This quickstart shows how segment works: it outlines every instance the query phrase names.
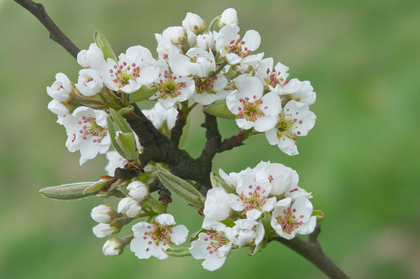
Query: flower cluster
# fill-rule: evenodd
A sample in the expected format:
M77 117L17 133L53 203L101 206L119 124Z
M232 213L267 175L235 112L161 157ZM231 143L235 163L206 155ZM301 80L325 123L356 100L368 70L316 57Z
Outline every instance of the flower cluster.
M220 169L219 178L210 173L212 155L209 150L214 141L208 134L218 129L205 124L207 142L202 155L210 160L201 165L209 166L208 177L200 180L176 176L179 166L174 171L172 158L165 157L174 150L183 156L180 139L189 113L197 107L215 122L217 117L235 120L240 132L232 138L233 145L214 150L214 154L240 145L250 136L264 133L269 144L278 146L280 150L289 155L297 155L296 136L306 136L315 124L315 114L308 109L315 101L316 95L309 81L288 78L289 68L257 51L262 40L257 30L249 30L241 37L236 10L229 8L207 26L199 15L188 13L180 26L172 26L155 35L157 43L156 55L142 45L132 46L117 57L103 35L98 32L94 34L95 42L78 54L77 61L81 68L77 83L72 83L65 74L59 73L47 92L53 99L47 107L58 116L58 123L65 126L68 138L65 144L70 152L80 151L80 165L104 152L109 162L105 169L107 173L98 182L69 184L41 189L44 196L56 199L76 199L91 196L118 197L118 205L103 204L92 209L91 216L98 224L92 229L96 237L103 238L119 233L123 227L134 220L139 221L132 226L132 234L121 238L111 237L103 246L104 255L120 255L126 245L140 259L152 257L165 260L169 255L178 256L190 255L197 259L204 259L203 268L213 271L221 267L232 250L250 246L252 255L264 248L270 240L276 237L291 239L298 234L311 234L323 213L314 209L310 200L311 194L298 186L298 175L295 171L279 163L261 162L254 168L228 174ZM178 247L188 239L189 230L183 225L176 225L174 217L167 213L171 194L177 195L204 217L201 228L190 237L191 246ZM150 109L139 109L137 102L153 101L155 105ZM151 194L159 190L159 199ZM160 150L165 143L166 149Z
M268 239L276 235L288 239L294 238L297 233L304 235L314 231L316 223L316 216L312 216L314 208L308 199L313 196L298 186L298 174L293 170L279 163L261 162L254 169L248 168L238 173L232 173L228 175L221 169L220 174L227 187L215 187L208 191L203 212L204 214L203 228L204 232L200 233L199 239L194 241L190 249L192 256L198 259L205 259L202 266L210 270L215 270L221 266L232 248L240 248L246 246L258 246L262 244L264 238Z

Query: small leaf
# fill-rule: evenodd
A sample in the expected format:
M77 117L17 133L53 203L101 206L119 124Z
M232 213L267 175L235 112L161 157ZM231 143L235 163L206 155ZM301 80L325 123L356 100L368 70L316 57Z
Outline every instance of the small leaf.
M190 252L189 251L189 247L171 247L166 250L163 250L167 255L175 257L180 257L191 256Z
M142 201L142 203L145 203L150 206L151 209L155 212L159 214L167 213L165 208L161 202L151 197L148 197L148 198Z
M96 193L100 190L91 191L85 194L85 190L92 185L98 182L80 182L76 183L66 184L55 186L43 188L38 192L44 197L56 200L77 200L87 198L94 195Z
M220 117L226 119L236 119L236 117L227 107L225 102L221 102L217 103L214 103L210 105L204 107L203 111L213 116Z
M124 152L123 151L120 147L116 140L116 133L114 125L114 123L109 116L108 118L107 116L107 121L108 131L110 134L110 138L113 146L118 153L122 156L124 156Z
M186 181L164 170L160 169L157 173L160 180L169 191L177 196L181 199L188 203L200 208L204 206L205 197L196 189Z
M211 172L210 175L211 183L213 188L220 187L224 189L228 194L232 193L236 194L236 191L230 186L222 179L216 176L215 176L214 172Z
M323 212L319 210L313 210L313 212L311 216L316 216L316 220L318 224L319 223L324 219L324 212Z
M123 117L115 110L111 108L109 108L112 119L119 129L124 133L132 133L132 132L131 128L127 122L124 117Z
M122 151L124 153L123 157L129 161L133 161L137 160L138 156L135 137L132 133L118 133L115 138L115 140L119 147Z
M130 94L129 97L130 101L133 102L137 102L142 101L148 99L155 94L158 90L158 88L157 87L153 88L150 88L144 85L142 85L139 90Z
M94 39L95 42L101 51L103 52L105 61L109 58L110 58L116 62L118 61L115 54L110 45L103 34L100 31L96 30L93 35Z

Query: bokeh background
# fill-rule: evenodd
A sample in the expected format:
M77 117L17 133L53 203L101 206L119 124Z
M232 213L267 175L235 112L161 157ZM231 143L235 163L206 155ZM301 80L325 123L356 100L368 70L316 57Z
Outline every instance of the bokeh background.
M93 42L92 35L97 28L104 33L117 53L124 52L129 46L140 44L154 51L156 47L154 36L169 26L180 25L187 12L198 13L209 23L226 8L233 7L238 11L241 34L250 29L259 31L263 39L259 50L290 67L289 76L311 81L319 98L311 108L317 116L317 123L308 136L298 139L299 156L289 157L268 144L264 136L249 139L244 146L216 156L214 170L221 168L228 172L255 166L260 160L282 163L296 170L300 176L300 186L312 192L314 206L326 213L319 239L326 254L352 278L420 278L420 210L419 133L420 69L420 2L416 0L347 0L343 1L263 0L164 1L148 0L90 0L46 0L41 2L54 20L80 49L85 49ZM273 243L256 256L248 256L246 249L234 250L222 268L214 273L203 270L200 262L190 258L180 258L139 260L128 249L120 257L105 257L101 250L105 239L96 239L91 230L95 223L90 217L90 211L94 206L108 202L99 198L70 202L59 202L42 198L37 192L43 187L79 181L94 181L104 173L105 157L100 157L78 166L79 153L69 153L65 146L66 135L63 127L55 123L57 117L46 109L50 99L44 88L51 85L57 72L64 72L75 82L80 68L74 59L60 46L49 39L47 30L29 13L11 0L0 1L0 268L0 278L165 278L317 278L324 278L323 274L308 262L279 243ZM173 205L176 222L186 224L190 231L199 230L201 218L176 199ZM202 118L196 116L191 121L191 129L185 149L198 156L203 143L204 130L198 126ZM237 131L231 121L221 121L223 134L227 137Z

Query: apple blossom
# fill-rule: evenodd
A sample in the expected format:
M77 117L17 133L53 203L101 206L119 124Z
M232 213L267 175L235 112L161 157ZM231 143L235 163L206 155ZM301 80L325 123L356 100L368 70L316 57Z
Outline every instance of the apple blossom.
M103 86L103 82L100 73L95 70L91 69L83 69L79 71L79 75L78 82L75 86L80 92L83 95L89 97L94 96L100 92L102 90Z
M164 251L174 244L179 245L186 241L188 234L188 229L183 225L173 226L175 225L175 221L172 215L168 214L161 214L153 220L151 224L144 222L140 222L133 226L132 229L134 233L134 239L131 241L130 246L131 251L135 253L138 258L143 259L149 258L152 256L162 260L169 256Z
M231 65L242 63L246 64L261 60L263 54L258 54L252 55L251 53L259 47L261 40L261 38L258 32L254 30L248 30L242 40L238 34L240 28L235 24L229 24L224 26L221 30L214 35L215 41L215 46L216 50L220 53L220 57L224 59Z
M108 132L106 120L107 116L106 112L98 110L94 110L90 108L81 106L74 110L72 114L69 114L64 117L59 118L58 123L65 126L67 132L68 138L66 142L66 145L70 152L74 152L80 149L81 156L79 161L80 165L84 164L87 160L92 159L99 153L103 154L103 153L107 152L110 146L111 142Z
M203 223L203 227L208 227L212 223L216 221L222 221L227 219L231 214L231 208L228 202L229 195L221 188L212 188L207 192L206 199L204 206L203 214L205 215Z
M236 221L235 220L235 225L232 229L235 233L234 232L235 237L231 240L234 244L239 246L239 248L249 245L256 245L260 244L264 236L264 228L261 222L256 221L249 219L241 219Z
M120 54L117 61L108 58L106 62L99 65L94 69L101 73L104 83L110 90L117 91L121 91L128 94L135 92L143 85L147 86L153 83L158 76L158 70L155 66L156 62L147 48L138 45L136 46L129 47L125 53Z
M298 153L295 142L296 140L296 136L305 136L314 126L316 117L314 113L309 110L309 105L290 100L285 106L279 115L276 123L274 127L266 131L266 137L271 145L277 145L284 152L289 155L297 155Z
M222 223L218 223L207 231L199 234L198 239L191 242L191 246L189 249L191 256L197 259L204 259L202 264L203 268L207 270L212 271L219 269L224 263L232 248L233 242L229 239L234 237L232 236L233 231Z
M301 197L292 202L292 198L286 198L281 200L277 202L276 207L272 214L271 225L276 232L281 237L288 239L294 238L297 233L304 235L309 234L315 229L316 223L316 217L311 215L313 211L313 207L309 200L305 197Z
M227 96L226 101L227 107L231 112L237 116L236 122L239 127L243 129L249 129L253 128L257 131L262 132L272 129L275 127L278 115L281 109L281 102L279 97L276 93L272 92L263 95L263 86L261 81L255 77L250 77L248 78L241 79L235 83L238 89L232 92Z
M65 74L61 73L57 73L55 77L56 81L50 86L52 87L47 87L47 92L50 97L59 102L69 102L73 96L74 94L74 86L67 76Z
M194 91L194 81L191 77L181 76L176 76L169 68L167 64L163 61L158 61L158 66L160 70L159 77L158 81L155 83L159 91L153 96L149 99L153 100L157 99L160 104L166 109L173 107L177 102L182 102L188 100L192 95Z

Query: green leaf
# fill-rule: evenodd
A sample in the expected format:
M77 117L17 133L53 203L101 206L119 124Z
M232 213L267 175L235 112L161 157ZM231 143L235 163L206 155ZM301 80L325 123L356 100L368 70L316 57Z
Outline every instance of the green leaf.
M100 31L96 30L93 35L94 39L95 42L101 51L103 52L105 61L109 58L110 58L116 62L118 61L115 54L110 45L103 34Z
M159 214L167 213L165 208L161 202L151 197L148 197L148 198L142 201L142 203L145 203L150 206L151 209L155 212Z
M134 135L131 133L118 133L115 138L116 143L117 143L124 154L123 157L127 159L129 161L133 161L137 160L138 156L136 142Z
M177 196L181 199L188 203L200 208L204 206L205 197L194 187L184 180L166 171L167 170L160 169L157 173L160 180L169 191Z
M204 107L203 111L209 114L212 115L226 119L236 119L236 117L227 107L225 102L220 102L218 103L214 103L210 105Z
M95 193L99 192L99 189L89 191L85 194L85 190L91 186L96 184L98 182L78 182L80 183L75 183L59 185L57 186L47 187L40 190L39 193L43 196L50 199L59 200L77 200L87 198L94 195Z
M323 212L319 210L313 210L313 212L311 216L316 216L317 223L320 223L324 218L324 212Z
M107 116L107 121L108 131L110 134L110 138L113 146L118 153L122 156L124 156L124 152L123 151L120 147L116 140L116 133L114 125L114 123L109 116L108 118Z
M111 108L109 108L112 119L119 129L124 133L132 133L131 127L129 125L125 119L125 118L120 115L115 109Z
M191 256L190 252L189 251L189 247L171 247L166 250L163 250L167 255L175 257L180 257Z
M236 191L222 179L216 176L215 176L214 172L211 172L210 175L211 183L213 188L220 187L224 189L228 194L232 193L236 194Z
M131 102L137 102L145 100L149 98L155 94L158 90L158 88L150 88L144 85L142 85L139 90L128 95Z

